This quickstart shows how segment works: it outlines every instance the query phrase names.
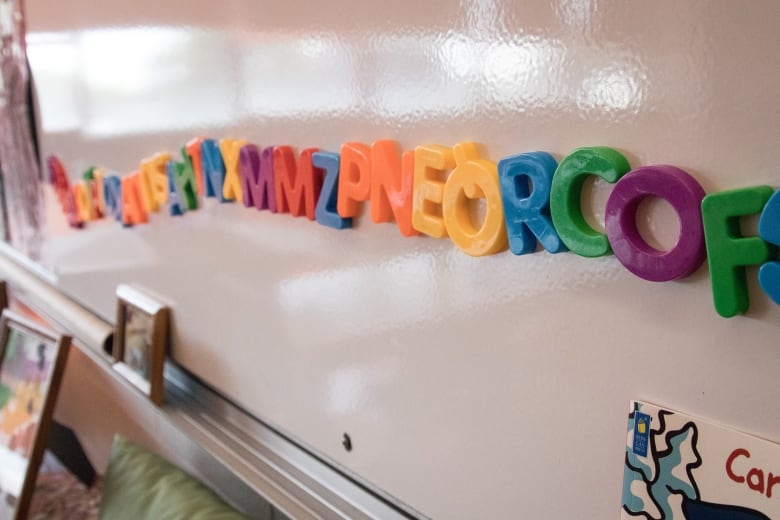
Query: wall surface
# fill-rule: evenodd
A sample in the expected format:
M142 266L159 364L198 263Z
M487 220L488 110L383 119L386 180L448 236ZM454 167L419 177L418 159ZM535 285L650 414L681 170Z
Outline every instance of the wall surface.
M108 320L114 317L116 284L133 282L158 294L174 308L173 358L248 410L424 514L438 518L616 518L619 513L627 403L632 397L655 402L779 441L780 423L775 401L780 389L780 310L758 289L755 270L749 269L751 308L745 316L725 320L714 312L707 266L680 282L651 283L631 275L614 256L590 260L571 253L467 257L447 239L403 238L395 225L371 223L367 205L353 231L336 231L306 220L203 199L201 208L178 218L154 213L149 224L126 229L111 221L91 222L83 231L70 230L48 191L50 212L42 263L55 273L60 288ZM39 101L42 152L59 154L74 180L87 166L100 165L124 174L136 171L141 159L163 150L174 152L194 135L243 138L262 146L283 144L337 151L343 142L395 139L404 150L426 143L480 142L491 160L521 152L546 150L559 159L581 146L612 146L625 154L633 166L671 163L691 173L710 192L761 184L776 186L780 79L780 4L773 2L633 2L561 1L363 2L344 0L324 5L238 0L195 4L186 1L105 3L28 2L29 55ZM669 206L658 202L643 207L643 232L664 247L674 246L678 224ZM588 185L583 201L591 223L601 226L609 184ZM340 442L347 431L355 449L346 453Z

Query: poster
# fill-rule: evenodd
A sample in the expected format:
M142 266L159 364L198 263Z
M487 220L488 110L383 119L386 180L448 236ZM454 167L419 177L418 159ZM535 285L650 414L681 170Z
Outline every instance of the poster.
M622 497L622 519L675 520L759 520L780 519L780 445L763 439L647 403L632 401L629 412Z
M34 445L37 431L50 383L57 349L57 345L34 335L11 328L8 336L8 340L0 362L0 520L12 517L23 486L28 464Z

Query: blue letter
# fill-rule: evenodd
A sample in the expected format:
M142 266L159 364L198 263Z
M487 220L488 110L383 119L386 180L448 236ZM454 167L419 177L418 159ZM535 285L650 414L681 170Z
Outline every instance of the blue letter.
M207 197L217 197L220 202L228 202L223 195L223 186L225 175L225 165L219 148L219 144L213 139L204 139L201 145L202 167Z
M352 228L352 218L344 218L340 216L337 211L339 168L340 158L339 154L328 152L317 152L312 155L312 165L325 171L322 190L315 211L315 217L317 222L323 225L337 229Z
M549 253L558 253L567 250L554 227L550 216L549 203L552 180L558 164L551 155L545 152L534 152L509 156L498 161L498 169L508 237L511 251L518 256L536 251L536 238ZM532 187L529 193L528 180Z

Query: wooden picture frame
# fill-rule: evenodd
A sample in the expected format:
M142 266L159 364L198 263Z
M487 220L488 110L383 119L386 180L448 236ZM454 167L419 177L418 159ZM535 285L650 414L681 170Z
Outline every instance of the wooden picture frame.
M57 334L6 309L0 318L0 518L25 519L28 512L38 472L48 441L49 430L71 340L70 336Z
M112 354L115 360L114 368L158 406L162 405L164 399L163 380L164 363L168 345L169 315L169 308L137 288L122 284L117 287L117 317Z
M8 285L4 280L0 280L0 312L5 309L9 306Z

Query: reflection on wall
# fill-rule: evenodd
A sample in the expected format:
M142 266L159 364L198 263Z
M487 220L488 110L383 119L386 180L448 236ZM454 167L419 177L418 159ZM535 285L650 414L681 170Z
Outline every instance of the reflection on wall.
M188 130L205 126L223 126L236 119L239 109L235 103L237 82L234 76L219 72L229 47L224 35L172 27L129 27L54 33L35 33L30 35L30 60L35 73L41 107L43 132L80 131L98 137L161 132L175 129Z
M31 65L35 71L45 133L77 131L96 138L172 131L191 132L238 126L244 121L291 117L326 119L367 113L393 124L420 118L420 107L425 107L425 117L475 113L481 110L518 112L568 106L601 112L630 113L640 109L645 95L645 81L641 64L632 62L634 54L617 45L611 49L586 45L574 48L540 30L537 34L510 33L503 29L495 2L476 2L470 9L469 24L456 30L431 28L343 35L327 32L216 31L182 26L140 26L34 33L29 36ZM562 13L571 24L583 16L579 8Z

